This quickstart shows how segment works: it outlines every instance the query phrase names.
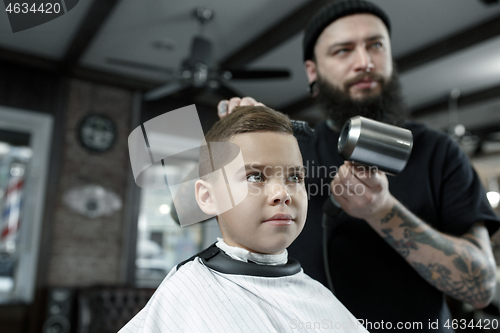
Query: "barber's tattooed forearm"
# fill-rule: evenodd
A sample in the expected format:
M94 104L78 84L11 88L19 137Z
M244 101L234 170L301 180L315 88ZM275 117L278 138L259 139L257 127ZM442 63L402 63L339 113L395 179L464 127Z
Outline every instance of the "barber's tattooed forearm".
M479 248L481 248L481 246L477 241L475 238L470 235L466 235L462 236L463 238L468 240L470 242L477 246Z
M416 232L407 228L405 231L405 237L412 239L416 242L423 244L426 244L443 252L448 256L455 254L455 248L453 242L447 239L444 239L437 234L435 230L431 229L428 229L422 232Z
M463 273L458 280L452 278L451 271L442 264L436 263L426 265L422 263L416 262L411 263L418 273L428 281L432 285L438 289L444 291L450 296L460 300L463 302L474 304L476 302L480 302L487 298L490 292L485 287L484 281L490 281L495 278L491 271L485 268L479 261L475 260L471 257L466 260L456 257L453 262L455 266Z
M415 231L420 225L419 221L415 221L414 218L402 210L398 206L394 206L390 213L389 213L380 221L385 224L395 216L399 217L404 222L399 225L399 227L404 228L403 239L399 241L396 241L388 237L388 236L392 229L382 229L385 235L384 239L390 244L392 243L398 246L396 250L401 253L400 250L404 253L408 250L412 249L417 250L418 248L416 243L427 244L443 252L448 256L449 256L455 253L453 242L446 239L438 238L438 234L434 230L429 228L422 231Z
M394 206L390 212L380 221L384 224L390 221L398 212L397 206Z
M382 237L386 242L394 248L399 254L405 258L410 254L410 250L417 250L418 248L417 243L412 240L404 239L400 240L396 240L391 234L392 230L390 229L383 229L382 232L386 235Z
M487 298L491 290L487 290L488 282L492 282L495 277L480 252L481 247L478 241L479 236L477 228L473 227L469 232L461 237L462 241L454 242L451 238L440 233L427 225L399 205L395 205L389 213L379 221L385 226L381 230L383 239L411 264L418 273L432 285L450 296L472 304L479 302ZM438 257L449 259L431 259L434 257L415 255L409 258L412 253L417 254L425 250L424 244L433 248L444 254ZM419 262L418 258L431 258L430 262ZM396 239L396 235L401 235L401 239Z

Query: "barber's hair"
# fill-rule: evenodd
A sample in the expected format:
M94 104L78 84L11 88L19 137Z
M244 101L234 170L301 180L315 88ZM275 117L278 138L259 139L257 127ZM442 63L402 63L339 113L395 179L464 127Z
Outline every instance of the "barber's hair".
M205 136L205 141L209 144L212 142L228 142L237 134L257 132L272 132L293 135L294 132L291 120L287 115L264 106L239 106L234 109L232 113L215 123ZM208 146L202 146L200 149L200 159L199 168L200 176L203 177L219 168L212 165L213 161L218 158L209 155L210 151ZM219 162L227 158L230 162L229 154L225 154L220 151L217 153ZM214 153L212 148L212 154Z

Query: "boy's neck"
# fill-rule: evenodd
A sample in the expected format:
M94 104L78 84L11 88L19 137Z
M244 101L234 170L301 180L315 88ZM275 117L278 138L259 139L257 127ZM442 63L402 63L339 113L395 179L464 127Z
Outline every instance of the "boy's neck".
M265 265L282 265L288 263L288 255L286 249L282 252L278 254L263 254L253 253L245 249L238 247L231 246L224 242L223 238L218 238L217 246L229 256L234 259L246 262L250 261L258 264Z

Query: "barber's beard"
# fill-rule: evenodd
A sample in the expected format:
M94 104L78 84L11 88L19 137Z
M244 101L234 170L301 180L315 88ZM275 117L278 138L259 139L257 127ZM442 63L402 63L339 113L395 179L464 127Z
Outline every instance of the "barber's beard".
M317 100L328 118L332 120L336 129L341 129L344 123L349 119L355 116L361 116L397 126L401 126L407 118L407 109L402 96L398 74L394 70L393 74L388 81L380 76L369 73L364 74L363 76L369 76L373 79L378 81L382 86L382 90L379 94L372 96L368 96L362 99L352 99L349 94L349 88L356 79L346 83L343 90L333 86L319 75L316 82L318 94Z

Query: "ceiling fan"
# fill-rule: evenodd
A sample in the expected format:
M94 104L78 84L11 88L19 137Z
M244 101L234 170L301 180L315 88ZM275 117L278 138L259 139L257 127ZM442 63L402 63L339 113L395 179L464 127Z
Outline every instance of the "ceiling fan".
M193 37L189 55L182 63L181 68L170 68L147 64L126 60L114 58L106 58L107 62L115 65L131 67L139 69L157 71L169 74L171 78L167 83L149 91L143 95L143 99L147 101L157 100L175 93L183 89L190 87L217 89L225 85L223 84L230 80L266 79L275 78L286 78L290 76L290 72L286 69L255 69L251 70L240 68L219 68L216 66L212 66L212 42L200 34ZM213 19L214 13L211 9L200 7L194 9L193 14L201 27Z

